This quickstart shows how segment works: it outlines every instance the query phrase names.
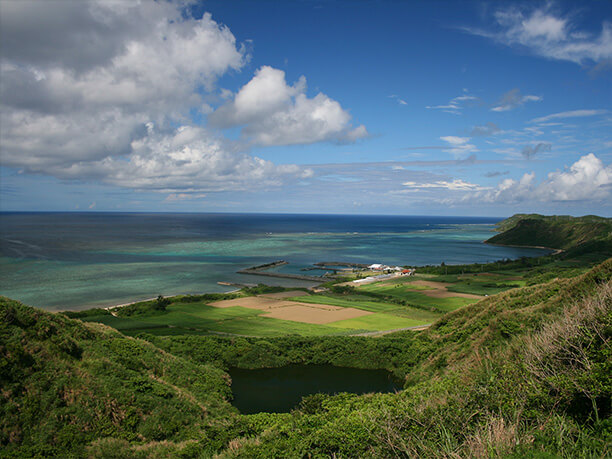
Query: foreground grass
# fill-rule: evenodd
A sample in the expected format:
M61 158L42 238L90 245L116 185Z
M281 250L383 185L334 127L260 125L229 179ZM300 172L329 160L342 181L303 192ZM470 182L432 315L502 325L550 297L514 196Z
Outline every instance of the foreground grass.
M126 337L103 325L85 323L37 310L6 299L0 300L0 375L3 391L0 400L0 444L3 456L30 457L267 457L603 457L610 455L612 382L609 377L612 372L612 259L584 275L508 291L445 315L424 332L401 332L377 338L331 336L250 338L190 335ZM291 413L240 415L227 403L229 388L223 367L258 368L290 364L328 363L363 368L386 368L405 378L405 390L396 394L309 396ZM196 302L177 305L183 314L191 309L194 319L207 313Z
M200 303L176 303L168 306L166 311L140 315L137 320L129 317L95 316L86 318L87 321L98 321L114 327L125 333L133 335L144 332L159 335L165 335L225 333L248 336L275 336L295 334L317 336L332 334L337 334L339 330L323 325L317 325L264 317L260 317L265 311L258 310L236 306L225 308L219 308Z
M381 365L406 375L406 389L398 394L315 396L307 397L295 412L277 415L262 413L243 417L236 436L220 457L534 457L608 457L612 431L610 422L612 387L609 375L612 371L612 260L583 276L573 279L563 279L522 289L514 289L446 315L429 329L420 333L402 332L374 339L352 337L307 339L289 338L236 341L226 346L222 340L196 337L152 340L157 345L200 362L221 357L224 364L250 367L275 366L301 362L370 367Z

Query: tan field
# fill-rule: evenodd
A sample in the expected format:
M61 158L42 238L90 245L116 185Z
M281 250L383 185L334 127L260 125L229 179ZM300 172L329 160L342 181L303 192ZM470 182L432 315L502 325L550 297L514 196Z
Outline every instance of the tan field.
M374 313L353 308L338 308L334 310L326 309L312 306L322 306L317 305L294 303L296 305L273 309L271 312L261 315L265 317L314 324L322 324L369 315Z
M313 324L324 324L340 320L349 319L371 314L373 313L353 308L348 308L337 306L321 304L314 304L289 301L261 296L255 296L226 300L210 303L211 306L222 308L237 306L265 311L268 312L261 317L267 317ZM285 293L291 293L291 296L297 296L303 294L303 292L282 292Z
M222 308L237 306L254 309L265 310L287 306L295 304L294 302L280 300L256 296L254 297L246 297L220 301L209 303L212 306Z
M281 299L293 297L304 296L309 294L303 291L295 290L297 291L289 291L273 293L257 295L260 297L270 298L277 299Z
M480 299L484 297L478 295L461 293L451 292L447 291L445 284L431 281L417 280L417 281L410 282L415 285L418 285L430 288L432 290L420 290L419 293L434 298L442 298L457 297L473 299Z

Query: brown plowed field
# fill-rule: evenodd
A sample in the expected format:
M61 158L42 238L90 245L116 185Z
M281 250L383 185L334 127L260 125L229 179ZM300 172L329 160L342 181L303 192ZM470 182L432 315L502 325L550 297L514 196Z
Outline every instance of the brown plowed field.
M278 299L257 296L255 297L246 297L226 300L210 303L211 306L222 308L237 306L265 311L267 312L261 316L266 317L315 324L324 324L340 320L349 319L371 314L373 313L353 308L348 308L330 305L303 303ZM292 296L297 296L294 291Z
M303 291L289 291L273 293L257 295L260 297L270 298L277 299L282 299L286 298L303 296L307 295L307 293Z
M338 308L334 310L324 309L311 306L322 306L320 305L310 305L295 303L295 305L272 309L271 312L262 315L262 317L267 317L279 319L314 324L322 324L369 315L374 313L353 308Z
M419 293L434 298L442 298L457 297L473 299L482 299L483 296L461 293L451 292L447 291L445 284L431 281L417 280L417 281L410 282L415 285L418 285L430 288L432 290L419 290Z
M294 304L294 302L278 300L269 298L254 296L256 297L247 297L208 303L212 306L222 308L237 306L254 309L264 310L282 307Z

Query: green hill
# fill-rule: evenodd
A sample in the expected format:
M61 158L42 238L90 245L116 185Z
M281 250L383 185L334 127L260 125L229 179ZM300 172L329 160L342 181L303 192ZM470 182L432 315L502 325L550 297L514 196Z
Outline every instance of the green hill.
M582 251L592 251L597 247L611 251L612 245L612 219L595 216L572 217L568 216L544 216L536 214L517 214L499 223L497 228L501 233L487 240L487 243L503 245L528 246L538 246L566 250L582 248Z
M505 293L448 315L427 332L416 336L411 350L428 348L412 359L406 390L397 394L315 396L305 399L298 411L282 416L258 415L246 417L244 435L223 453L223 457L572 457L607 457L610 453L612 426L610 422L612 389L612 345L612 261L603 265L576 279L550 282L544 285Z
M198 364L173 356L144 341L127 337L108 327L98 324L87 324L26 306L0 296L0 456L38 457L42 456L65 457L69 453L79 458L87 455L86 447L97 449L96 443L108 437L141 444L168 444L188 446L193 439L211 438L234 410L226 401L230 394L227 377L223 371L210 365Z
M104 325L84 323L61 315L40 311L3 298L0 302L0 378L2 389L0 401L0 457L62 456L67 457L258 457L489 457L543 454L566 457L607 456L611 439L612 361L612 259L583 274L505 292L446 315L425 332L401 332L378 338L340 337L229 338L206 336L179 336L128 338ZM405 390L395 394L310 396L292 413L240 415L225 401L230 396L225 371L226 366L260 367L279 366L289 363L331 363L348 366L389 368L406 379Z

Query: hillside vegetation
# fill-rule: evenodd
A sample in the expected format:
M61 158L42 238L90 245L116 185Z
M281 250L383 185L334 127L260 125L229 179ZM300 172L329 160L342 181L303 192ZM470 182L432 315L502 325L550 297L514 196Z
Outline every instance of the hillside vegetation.
M541 451L569 457L606 455L612 436L610 417L611 409L612 259L576 278L554 280L544 284L509 291L448 314L423 333L403 332L375 339L352 337L250 339L199 336L147 337L151 342L130 338L101 325L88 324L56 314L39 311L6 299L1 300L2 338L1 455L26 457L63 455L113 457L208 457L215 451L223 457L262 457L451 456L456 455L485 457ZM397 394L310 396L292 413L239 415L225 402L229 394L225 366L266 367L299 362L389 368L406 378L406 390Z
M333 301L349 305L367 298L369 308L412 308L423 314L439 314L427 330L398 332L374 338L362 336L288 336L244 337L194 332L195 318L178 314L225 296L190 296L144 302L111 313L102 309L54 315L0 296L0 457L135 457L139 458L194 457L208 458L329 457L609 457L612 451L612 258L594 265L605 253L596 248L608 245L606 219L592 218L604 226L586 238L567 231L557 242L567 248L564 253L539 258L450 267L442 266L418 269L429 281L444 282L457 291L491 293L488 297L445 314L429 309L426 303L410 305L419 289L403 283L373 284L363 290L333 285L325 298L307 297L310 301ZM280 367L289 364L325 364L361 368L386 368L404 380L404 390L393 394L308 395L291 413L261 413L244 416L231 406L231 381L226 371L229 367L254 368ZM543 217L535 226L523 226L523 237L528 239L526 228L565 226L563 216L558 224ZM539 218L515 216L507 233ZM134 337L129 337L106 325L124 326ZM164 324L165 318L184 321L170 327ZM237 295L261 293L264 287Z
M129 338L110 328L99 324L89 324L25 306L15 301L0 297L0 385L2 389L0 400L0 456L65 456L67 452L79 456L86 455L85 447L107 437L138 443L167 441L178 442L212 437L222 421L234 410L226 400L230 395L229 380L222 370L206 364L197 364L169 354L145 341Z
M487 240L486 243L505 245L528 246L539 246L565 250L578 248L586 244L594 245L599 244L600 248L605 248L608 252L612 251L612 219L595 216L574 217L568 216L546 216L535 214L517 214L497 224L501 233Z

